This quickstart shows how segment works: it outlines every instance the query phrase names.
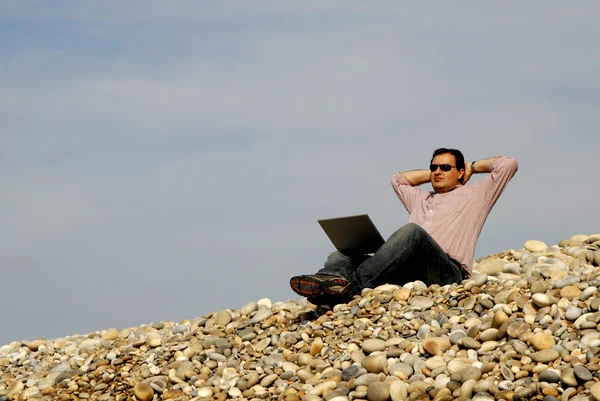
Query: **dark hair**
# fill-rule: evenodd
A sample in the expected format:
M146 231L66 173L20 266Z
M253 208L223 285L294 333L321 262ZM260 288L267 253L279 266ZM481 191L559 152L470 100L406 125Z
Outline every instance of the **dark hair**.
M430 164L436 156L444 154L452 154L455 158L457 171L465 168L464 156L463 156L462 152L456 149L443 148L439 148L434 151ZM464 174L459 180L463 184Z

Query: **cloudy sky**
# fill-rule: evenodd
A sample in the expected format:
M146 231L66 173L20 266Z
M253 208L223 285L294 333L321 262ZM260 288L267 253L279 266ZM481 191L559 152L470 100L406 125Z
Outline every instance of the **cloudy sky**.
M389 184L390 175L398 171L427 167L433 149L444 146L462 149L468 161L502 154L517 157L521 167L490 216L478 243L477 257L521 246L528 239L541 239L550 245L577 233L600 233L599 185L600 109L599 3L581 1L576 8L563 2L491 3L309 1L293 3L278 2L116 1L91 2L5 1L0 4L0 196L1 345L15 340L52 338L110 328L125 328L160 320L181 321L267 297L274 302L298 297L288 287L289 276L317 271L333 247L315 220L325 217L369 213L385 238L409 219Z

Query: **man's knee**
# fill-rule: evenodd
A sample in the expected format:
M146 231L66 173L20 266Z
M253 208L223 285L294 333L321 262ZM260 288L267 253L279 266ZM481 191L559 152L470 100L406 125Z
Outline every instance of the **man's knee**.
M327 258L328 262L329 260L340 259L348 259L348 256L347 256L342 253L338 251L335 251L331 253Z
M400 240L404 240L420 236L425 231L422 227L415 223L408 223L400 228L391 236L389 240L393 240L395 241Z

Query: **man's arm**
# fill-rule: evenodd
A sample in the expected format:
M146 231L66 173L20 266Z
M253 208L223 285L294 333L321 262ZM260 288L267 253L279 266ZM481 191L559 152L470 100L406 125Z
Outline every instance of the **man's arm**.
M487 173L491 172L490 163L495 160L499 156L489 158L477 160L473 162L465 162L465 174L463 184L466 184L473 174L478 173Z
M477 173L482 172L490 172L484 179L475 183L471 186L476 192L480 194L481 198L486 206L490 211L506 187L508 183L516 173L518 169L518 162L514 157L498 156L494 158L480 160L475 162L475 170ZM469 163L469 167L471 174L473 168L472 163Z
M424 175L425 170L416 170L407 172L394 174L391 179L391 183L394 190L410 215L412 212L413 206L421 198L425 197L428 193L419 188L417 185L429 181L429 174Z
M411 185L416 186L429 182L430 182L430 170L412 170L400 173L403 176L409 181Z

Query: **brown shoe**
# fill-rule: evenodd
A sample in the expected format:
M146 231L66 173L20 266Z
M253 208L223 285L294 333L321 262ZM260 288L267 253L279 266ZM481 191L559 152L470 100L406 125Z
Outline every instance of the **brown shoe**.
M306 275L296 276L290 279L290 285L294 292L305 297L316 297L324 295L345 295L349 294L351 289L349 281L342 277L325 274L314 274L312 275Z

